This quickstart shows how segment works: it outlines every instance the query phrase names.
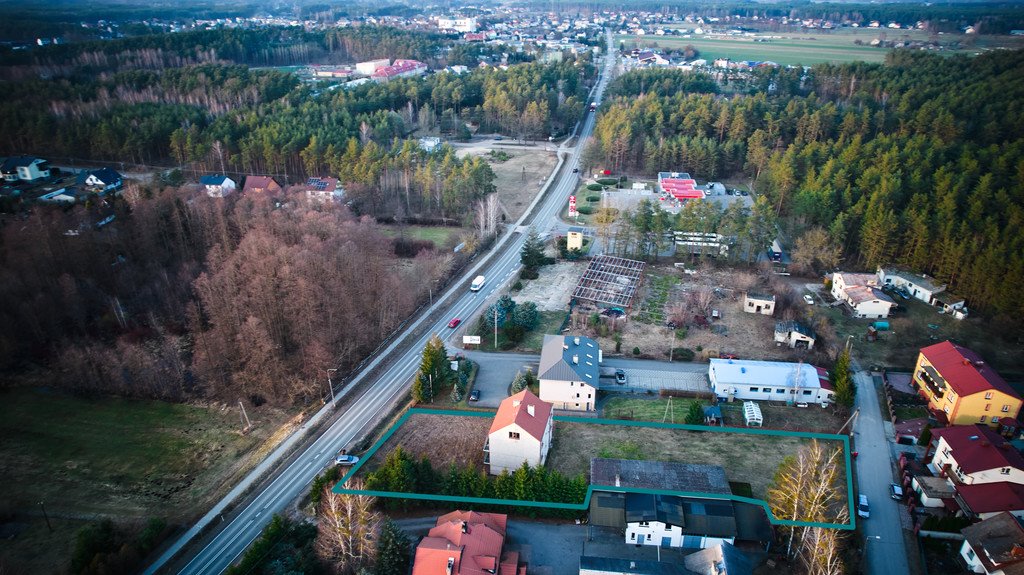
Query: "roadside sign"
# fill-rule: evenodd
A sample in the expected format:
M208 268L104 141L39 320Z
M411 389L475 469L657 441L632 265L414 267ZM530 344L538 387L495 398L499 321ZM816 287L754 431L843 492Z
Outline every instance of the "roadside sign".
M477 345L481 344L481 336L477 336L465 335L463 338L463 344L473 345Z

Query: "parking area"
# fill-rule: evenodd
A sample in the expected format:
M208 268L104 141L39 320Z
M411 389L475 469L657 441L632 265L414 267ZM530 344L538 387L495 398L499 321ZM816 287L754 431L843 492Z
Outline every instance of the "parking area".
M508 397L509 386L516 374L528 366L536 373L538 365L538 355L473 352L463 352L479 365L473 389L480 390L480 400L471 404L478 407L497 408L502 400Z
M622 367L626 375L626 384L617 384L614 377L614 368L606 368L611 370L610 377L605 377L603 372L600 382L599 389L606 391L632 393L644 393L648 391L658 391L663 389L695 393L710 393L711 389L707 377L707 366L699 364L685 364L693 367L694 371L671 371L651 369Z

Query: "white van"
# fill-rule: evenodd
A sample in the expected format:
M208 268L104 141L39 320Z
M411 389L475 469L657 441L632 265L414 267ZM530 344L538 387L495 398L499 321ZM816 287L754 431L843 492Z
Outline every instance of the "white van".
M485 283L486 279L484 275L478 275L473 281L471 285L470 290L474 292L480 291Z

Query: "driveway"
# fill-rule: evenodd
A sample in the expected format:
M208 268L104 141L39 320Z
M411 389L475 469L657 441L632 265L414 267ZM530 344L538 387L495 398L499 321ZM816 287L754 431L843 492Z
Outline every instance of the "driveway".
M480 401L475 403L475 406L497 408L502 400L508 396L508 389L515 375L527 366L536 374L538 368L539 356L530 354L489 353L472 351L463 351L464 355L477 363L479 367L473 388L480 390L481 396Z
M869 519L857 518L861 533L865 536L864 548L866 571L870 575L883 575L891 573L909 573L908 555L903 535L903 506L889 498L888 489L894 478L892 434L886 433L886 420L882 418L875 384L869 371L855 371L854 378L857 390L856 407L861 411L854 426L855 434L855 450L859 453L856 462L858 493L867 495L870 506L870 515Z

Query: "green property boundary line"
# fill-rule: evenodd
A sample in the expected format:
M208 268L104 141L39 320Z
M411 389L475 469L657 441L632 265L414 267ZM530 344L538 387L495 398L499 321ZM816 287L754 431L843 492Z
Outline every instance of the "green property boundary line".
M854 530L856 526L856 514L854 510L852 466L848 436L835 434L695 425L565 416L555 416L554 421L590 424L741 434L821 439L841 442L844 448L847 488L847 502L850 524L785 520L775 518L766 501L742 496L683 491L619 487L589 484L584 502L579 504L485 498L354 489L349 489L342 487L348 480L355 476L393 434L414 414L422 414L467 417L494 417L494 411L464 411L411 408L383 435L348 473L331 489L336 494L356 494L381 497L444 502L484 504L581 511L589 509L591 498L595 490L608 492L633 493L721 499L725 499L762 506L772 525L808 527L820 527L847 530Z

